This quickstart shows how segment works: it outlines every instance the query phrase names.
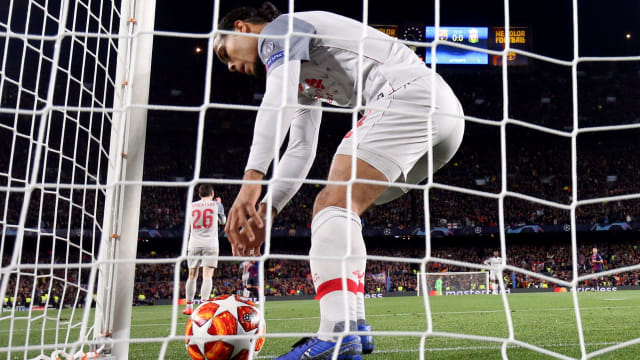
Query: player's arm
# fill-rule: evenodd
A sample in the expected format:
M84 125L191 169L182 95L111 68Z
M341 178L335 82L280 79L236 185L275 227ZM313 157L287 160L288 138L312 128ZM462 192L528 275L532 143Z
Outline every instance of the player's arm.
M285 152L274 170L274 178L289 179L288 181L276 181L272 183L260 206L266 210L266 206L262 206L270 202L273 210L273 216L281 211L289 201L298 191L302 185L302 181L290 181L294 179L305 179L308 174L316 156L321 117L320 101L306 97L302 97L298 99L301 105L314 106L314 108L301 108L297 109L291 125L288 144Z
M192 205L190 202L187 207L185 216L186 220L185 229L186 227L186 238L189 239L192 231L192 224L193 220L192 211Z
M218 210L218 217L219 223L220 225L224 225L226 222L227 218L225 214L224 207L221 201L220 202L220 198L218 198L216 199L216 203Z
M252 143L243 179L249 181L258 181L263 179L274 157L275 153L281 146L295 114L295 109L292 105L297 104L298 82L300 70L300 60L289 61L288 66L282 65L272 69L268 74L265 94L256 118ZM263 218L256 212L256 205L261 194L261 183L243 183L239 192L229 211L225 230L231 244L234 255L246 256L259 254L259 249L264 240L264 225ZM283 91L286 95L285 108L283 104L282 97ZM260 232L257 237L256 231Z

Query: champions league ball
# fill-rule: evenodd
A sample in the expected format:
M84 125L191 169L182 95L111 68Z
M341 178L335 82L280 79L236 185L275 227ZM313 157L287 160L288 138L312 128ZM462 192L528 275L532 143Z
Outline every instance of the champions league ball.
M195 360L249 360L260 351L264 343L265 337L265 325L262 315L256 305L248 299L237 295L222 295L202 303L193 313L186 324L185 333L185 341L187 350L190 357Z

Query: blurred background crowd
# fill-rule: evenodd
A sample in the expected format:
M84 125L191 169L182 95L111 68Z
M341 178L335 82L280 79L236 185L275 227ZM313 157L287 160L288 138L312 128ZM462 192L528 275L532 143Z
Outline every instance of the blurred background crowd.
M575 76L577 95L572 91L574 78L570 67L532 61L527 69L510 71L506 80L498 68L488 71L441 70L460 99L468 119L462 146L451 162L433 176L433 186L413 191L387 204L371 208L361 217L365 229L425 227L427 212L430 226L498 226L500 205L504 211L504 225L570 224L573 196L580 200L603 199L575 205L575 224L635 223L640 217L640 162L639 153L640 93L640 69L636 63L580 63ZM216 194L228 209L240 187L223 181L241 179L251 140L254 112L215 108L207 109L201 152L197 152L197 112L149 110L145 150L144 180L149 182L142 189L140 229L184 231L186 206L189 202L187 182L195 178L213 180ZM57 267L47 270L24 269L24 275L9 279L7 294L18 294L19 302L42 301L41 294L55 294L57 301L83 303L76 293L85 291L89 268L79 265L92 262L88 255L66 250L66 259L40 249L24 255L21 264L73 264L67 268ZM26 219L28 229L67 229L88 228L102 216L104 198L93 188L62 188L52 192L34 188ZM147 299L169 299L176 290L183 297L187 269L180 255L183 239L158 238L138 250L138 258L152 258L159 261L137 264L135 294L145 294ZM399 248L377 245L369 247L369 255L394 257L397 261L369 260L366 292L415 291L420 262L405 262L401 260L424 258L425 244ZM507 247L507 264L564 280L573 279L571 246L568 242L526 243ZM307 261L278 259L275 255L263 263L265 296L305 295L314 293ZM577 250L579 275L591 272L587 257L597 244L609 270L639 264L638 242L601 239L594 243L582 243ZM327 107L323 121L320 144L309 178L324 180L336 145L351 126L352 116L333 112ZM35 131L0 127L0 168L5 176L0 177L0 186L27 178L28 169L9 165L30 158L30 143L14 133ZM290 231L292 242L298 230L310 229L312 201L322 185L306 183L276 219L272 229ZM428 272L466 270L441 264L436 259L451 259L480 264L497 246L480 237L470 246L447 246L446 242L433 249L432 260L425 264ZM58 144L60 151L50 153L42 175L49 183L92 183L105 181L77 177L83 172L66 157L69 145ZM241 292L239 261L222 261L215 274L214 289L219 294ZM19 223L23 192L0 195L1 226L11 227ZM248 83L256 88L247 93L231 87L219 101L257 105L260 98L260 86ZM507 272L504 279L509 287L544 287L542 280L522 274ZM638 271L629 271L598 280L603 284L638 285ZM162 104L181 103L180 93L164 94L153 88L151 98ZM91 146L71 149L77 163L91 150ZM443 188L439 184L476 191L472 194ZM9 247L2 249L3 266L9 262ZM154 186L154 181L171 182L176 186ZM504 120L505 99L509 121ZM578 129L582 130L573 139L569 136ZM501 91L506 81L508 94ZM8 95L3 101L14 101Z

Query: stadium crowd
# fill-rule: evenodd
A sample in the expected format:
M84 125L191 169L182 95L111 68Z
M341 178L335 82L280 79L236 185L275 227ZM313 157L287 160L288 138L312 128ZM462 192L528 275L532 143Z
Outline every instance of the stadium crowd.
M45 270L23 269L20 276L18 290L16 291L17 276L10 277L5 305L13 303L13 296L17 296L17 306L56 304L61 301L67 306L84 306L90 270L85 270L77 264L90 262L87 257L82 260L68 259L73 265L66 269ZM368 261L364 292L368 294L416 291L421 261L425 254L423 248L401 248L389 249L377 247L368 250L368 255L374 258ZM141 305L154 303L162 299L173 300L176 279L180 299L184 297L184 285L188 272L185 261L180 261L179 254L171 252L161 253L153 251L138 255L139 261L136 267L135 277L134 302ZM515 244L507 247L507 264L534 273L570 282L573 278L571 247L566 244ZM315 294L307 260L279 259L277 253L264 263L264 296L294 296ZM594 280L589 279L581 281L580 286L640 286L640 270L628 270L628 267L640 264L640 240L634 241L621 241L597 244L604 261L604 270L621 269L620 272ZM494 249L478 245L476 246L444 246L432 248L432 260L425 264L428 273L466 272L479 270L450 264L451 261L482 264ZM234 260L220 261L213 278L213 294L242 294L242 286L240 261ZM507 288L537 288L553 287L557 285L534 276L506 270L504 274L504 283ZM579 276L590 274L592 269L590 259L592 244L584 244L579 247L577 255ZM43 255L38 258L40 264L51 264L51 255ZM23 263L34 263L37 259L30 253ZM3 258L3 267L10 259ZM53 260L58 264L63 259ZM179 272L177 278L175 272L177 268Z
M501 192L503 180L509 193L504 199L505 224L570 224L570 211L565 209L572 199L571 144L568 138L513 125L506 127L506 179L502 179L500 130L497 125L502 118L503 96L501 91L502 73L496 70L442 72L460 98L467 116L496 122L494 126L468 121L463 145L452 161L434 176L434 182L482 192L488 196L471 195L433 187L429 189L430 226L440 226L443 221L461 226L492 226L498 223L498 201L494 196ZM640 158L627 155L638 151L637 130L586 132L577 136L577 196L582 200L639 193ZM555 130L569 131L573 125L570 74L566 68L532 61L528 69L515 69L509 73L509 118ZM581 64L578 74L578 123L581 128L639 123L640 94L626 90L640 85L640 72L634 64L599 65ZM144 179L148 181L188 181L194 177L196 119L179 112L149 111ZM249 142L246 129L251 127L252 112L215 109L209 112L202 150L200 178L240 180L243 171L241 158L246 160ZM36 190L28 213L42 215L27 217L27 227L45 228L77 228L93 221L80 208L95 209L97 218L101 217L103 198L80 191L41 192ZM184 213L188 201L186 187L144 186L143 192L140 229L183 229ZM409 195L387 204L372 208L362 217L368 229L424 227L424 192L412 191ZM577 206L576 223L632 222L640 218L640 207L637 201L622 200ZM304 186L274 222L274 229L308 228L312 202L320 186L311 184ZM80 160L86 159L85 149L78 147L73 154L48 153L48 162L59 166L44 174L51 182L72 183L84 179L67 161L59 161L62 154ZM309 178L324 180L335 144L326 144L326 139L341 137L320 135L324 137ZM22 194L0 197L0 207L6 208L6 224L18 223ZM349 115L333 113L324 122L325 132L346 133L351 122ZM27 161L28 153L16 140L16 150L0 151L0 168L6 169L11 161ZM216 192L229 206L238 190L238 185L215 183ZM512 196L512 192L559 204L554 207ZM10 145L14 139L9 131L1 130L1 144ZM238 95L237 102L255 104L260 97ZM26 168L16 168L11 170L12 178L25 178ZM153 94L152 98L164 104L172 101ZM57 212L47 205L39 212L41 205L56 202ZM3 97L3 102L11 103L10 97Z
M504 143L500 138L503 113L502 74L498 68L491 71L453 71L443 74L459 96L469 120L462 146L450 163L434 175L434 183L483 192L486 197L435 187L427 188L430 225L493 226L498 224L499 194L505 181L508 192L503 199L505 224L570 224L571 213L568 209L576 186L578 199L583 200L640 193L640 158L628 155L639 152L638 130L632 128L580 133L577 137L576 184L572 186L572 151L570 138L508 123ZM572 86L570 69L533 61L530 65L535 71L513 69L509 74L509 118L554 130L571 131L576 120L581 129L598 126L640 123L640 93L628 90L640 86L640 71L637 64L581 64L578 68L578 109L572 109ZM212 109L207 115L199 177L216 179L215 191L228 209L239 187L218 181L224 179L240 180L248 149L247 127L251 125L252 112ZM194 178L196 117L190 113L149 111L144 181L188 181ZM101 219L103 197L94 189L73 190L64 188L53 191L33 190L25 226L37 229L57 229L92 228L94 219ZM65 303L81 305L88 273L79 266L64 270L56 268L47 276L40 276L40 270L22 269L20 278L10 276L7 294L17 294L19 303L41 301L42 294L52 294ZM187 187L143 186L140 229L184 229ZM555 245L544 247L531 244L511 246L507 249L508 264L565 280L572 279L571 255L567 246ZM414 190L399 199L371 209L362 216L365 228L393 228L425 227L425 192ZM136 296L143 293L149 299L165 299L173 296L176 279L182 297L186 268L183 263L176 278L175 250L148 256L168 259L166 263L138 264L136 274ZM313 293L307 262L272 258L264 264L265 294L271 296ZM412 262L369 260L367 292L415 291L418 263ZM576 209L576 223L601 224L637 221L640 217L640 202L635 198L578 205ZM15 185L16 179L27 179L28 168L7 169L12 162L27 162L31 145L15 139L13 129L27 134L34 129L21 130L21 125L14 129L0 128L0 152L1 186ZM274 230L310 228L311 206L320 185L306 183L274 222ZM85 152L80 147L70 154L60 145L61 153L51 152L49 161L54 167L42 175L50 182L74 183L81 181L70 161L55 162L61 157L83 160ZM638 243L598 243L610 270L640 263ZM435 258L481 263L489 253L488 247L441 247L433 250ZM222 261L213 283L217 293L241 292L238 263ZM0 195L3 222L0 226L9 227L19 223L23 192ZM322 143L309 177L324 180L333 150L332 145ZM369 249L370 255L420 259L425 249L377 249ZM23 254L22 264L39 263L84 263L92 259L57 259L55 253L37 257ZM327 114L324 132L346 132L351 120L341 114ZM515 278L506 275L507 286L523 287L544 286L539 280L517 272ZM602 280L620 285L638 285L638 271L627 271ZM427 264L428 272L464 270L434 261ZM255 104L258 97L244 98L236 93L240 103ZM558 204L554 206L521 198L519 194ZM580 274L589 273L588 261L581 261ZM2 108L11 107L12 96L2 98ZM590 248L584 245L579 252L586 257ZM501 163L502 149L506 155L505 172ZM11 256L5 252L2 256L3 267ZM493 126L473 119L493 120Z

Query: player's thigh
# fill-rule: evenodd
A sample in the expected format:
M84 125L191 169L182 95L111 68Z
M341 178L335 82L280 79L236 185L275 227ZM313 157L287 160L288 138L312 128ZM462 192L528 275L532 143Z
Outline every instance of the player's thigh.
M355 155L379 171L391 182L405 182L415 184L427 178L428 150L433 148L434 172L451 159L460 146L464 130L464 116L461 105L451 89L440 77L432 78L427 77L408 84L369 106L372 106L359 121L357 128L347 134L338 148L337 154ZM382 197L389 199L378 203L391 200L407 192L400 184L392 184ZM435 101L428 96L431 91L430 81L436 81ZM432 112L434 102L436 107Z
M192 270L192 268L195 273L195 276L197 276L197 271L200 266L201 266L202 256L202 248L189 248L187 251L187 264L189 269L189 273L190 277L193 277Z
M206 248L202 250L203 257L201 265L204 267L217 268L218 264L219 250L218 248Z
M189 269L198 268L202 266L217 267L218 262L219 248L205 248L199 247L197 248L188 249L187 253L188 257L187 262Z
M323 209L330 206L336 206L345 208L349 208L359 215L370 206L377 197L386 189L386 185L381 185L373 183L366 183L358 181L358 179L372 180L383 182L387 181L386 176L373 166L360 159L355 159L355 180L347 185L341 184L329 184L318 194L314 206L314 214ZM334 158L332 162L328 178L329 181L338 182L344 182L349 181L352 177L352 169L354 164L353 157L348 155L337 154Z

